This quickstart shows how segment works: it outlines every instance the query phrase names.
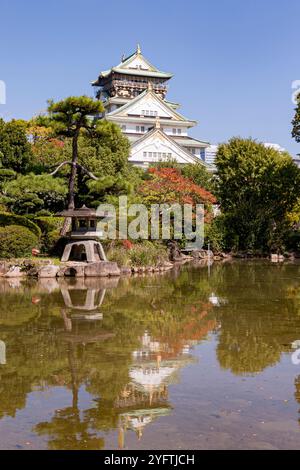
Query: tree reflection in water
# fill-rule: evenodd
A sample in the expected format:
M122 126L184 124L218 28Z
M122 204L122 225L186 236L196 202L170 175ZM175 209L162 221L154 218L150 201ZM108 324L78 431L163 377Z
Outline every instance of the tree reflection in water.
M42 391L57 386L66 387L72 397L69 407L55 411L51 419L40 423L33 429L37 434L46 436L50 449L99 449L105 446L105 431L117 430L119 447L126 447L126 433L134 431L141 440L146 426L172 413L172 402L169 397L169 386L179 381L182 368L194 362L193 347L211 335L217 338L217 357L221 366L237 375L256 374L279 361L282 353L291 351L291 343L300 337L300 293L295 273L299 268L292 265L271 266L253 262L216 265L210 268L210 277L205 268L188 268L161 275L124 279L55 280L39 282L15 281L12 286L6 281L0 281L0 340L6 344L6 365L0 365L0 418L7 416L16 417L16 411L26 407L26 397L34 390ZM299 379L297 379L295 397L299 401ZM81 391L87 396L81 404L79 399Z

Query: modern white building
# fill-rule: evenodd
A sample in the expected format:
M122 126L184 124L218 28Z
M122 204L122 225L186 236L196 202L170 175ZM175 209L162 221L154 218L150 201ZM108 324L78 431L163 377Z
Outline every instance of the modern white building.
M210 145L204 149L202 155L202 159L208 164L213 166L215 161L216 156L218 149L218 145ZM278 144L274 143L263 143L264 146L268 148L272 148L280 152L285 152L286 150Z
M264 146L268 148L271 148L280 152L286 152L286 149L282 147L278 144L274 143L264 143Z
M294 159L293 159L296 165L300 168L300 155L296 155L298 156L294 157Z
M139 45L135 53L126 58L122 58L121 63L111 69L101 72L97 80L92 83L96 90L96 97L103 101L105 110L102 117L119 125L131 143L131 152L129 160L132 164L147 168L149 164L164 161L174 161L183 164L200 162L210 170L212 170L211 166L204 161L203 155L209 143L205 141L198 140L189 136L189 129L197 125L197 121L186 118L178 112L179 104L166 100L167 84L172 77L171 73L160 71L154 66L142 55Z
M207 164L214 165L215 158L218 150L218 145L210 145L204 149L203 153L202 158Z

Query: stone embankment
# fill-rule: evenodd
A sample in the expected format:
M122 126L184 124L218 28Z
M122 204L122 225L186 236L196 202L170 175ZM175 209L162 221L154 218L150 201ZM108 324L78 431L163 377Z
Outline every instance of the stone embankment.
M154 266L121 266L120 268L116 262L104 261L93 263L71 261L63 263L61 262L54 262L50 259L44 259L38 258L34 259L10 260L0 260L0 277L9 278L17 278L26 276L40 278L40 279L70 277L83 278L114 277L124 275L130 275L165 272L170 270L175 266L186 263L190 261L198 261L221 260L231 256L225 254L215 255L211 252L206 250L200 250L187 254L178 250L174 251L170 255L170 261L164 261Z
M75 262L70 262L54 264L51 259L35 260L28 260L13 260L0 262L0 277L9 278L24 277L26 276L40 278L57 278L66 277L87 278L110 277L140 273L162 272L173 268L174 263L169 262L165 262L160 265L156 266L119 267L116 262L104 261L95 263Z

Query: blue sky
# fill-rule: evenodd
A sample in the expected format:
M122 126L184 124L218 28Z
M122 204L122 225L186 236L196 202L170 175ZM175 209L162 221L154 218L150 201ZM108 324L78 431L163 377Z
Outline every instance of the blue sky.
M299 26L300 0L138 0L91 0L87 1L71 0L53 0L46 2L34 0L0 0L0 79L7 83L7 104L0 106L0 114L7 118L28 118L44 109L48 98L58 99L70 95L93 94L90 81L97 78L99 72L117 64L123 53L128 55L135 50L137 42L141 44L143 54L155 65L163 70L173 72L174 76L170 83L168 98L182 104L181 113L200 123L191 133L196 137L216 143L237 135L280 144L294 155L300 152L300 145L293 141L290 134L294 106L292 102L292 82L300 79L300 63L299 56L300 30Z

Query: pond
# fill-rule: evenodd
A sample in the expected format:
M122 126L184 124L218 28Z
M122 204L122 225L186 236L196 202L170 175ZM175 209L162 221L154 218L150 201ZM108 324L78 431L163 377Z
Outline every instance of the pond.
M187 265L167 273L117 279L75 279L31 281L18 279L0 280L0 449L297 449L300 445L300 263L272 264L266 261L236 261L205 266Z

